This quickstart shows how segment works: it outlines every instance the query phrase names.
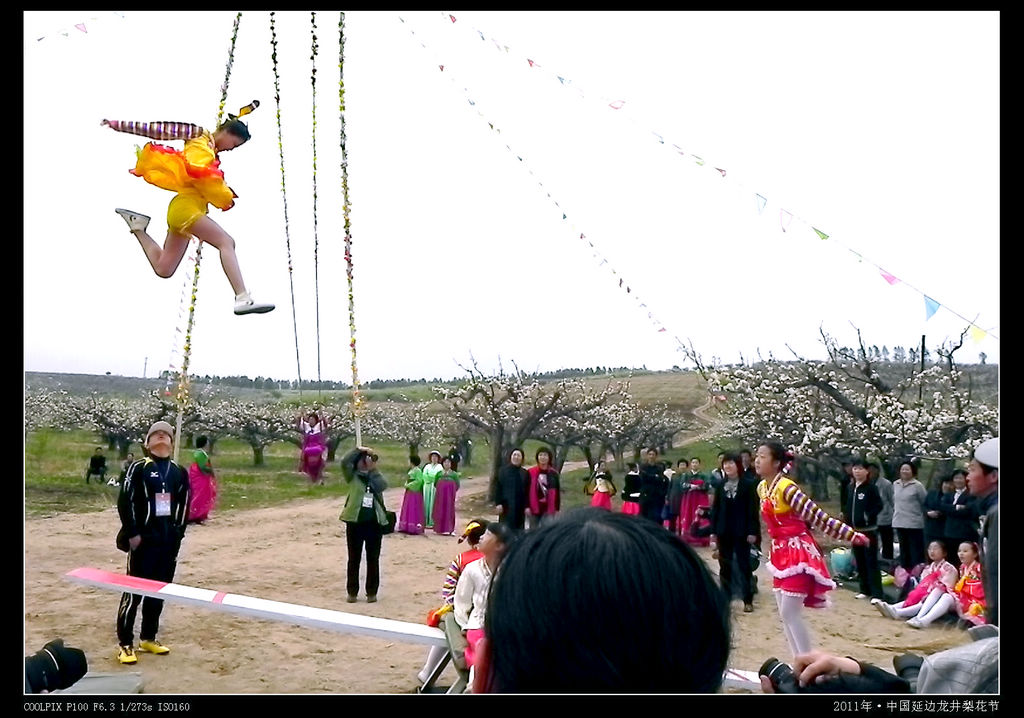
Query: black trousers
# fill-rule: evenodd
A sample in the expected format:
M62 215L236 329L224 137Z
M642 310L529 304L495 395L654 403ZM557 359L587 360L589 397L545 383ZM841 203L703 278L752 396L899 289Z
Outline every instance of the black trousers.
M137 610L141 601L142 607L142 619L139 636L141 640L152 640L156 638L164 600L124 592L121 598L117 615L117 631L119 645L134 645L134 628ZM174 577L178 547L160 543L148 542L144 538L138 548L128 553L127 562L127 575L172 583Z
M882 557L888 560L893 560L894 554L894 531L891 525L879 525L878 532L880 541Z
M925 563L924 529L897 528L896 531L900 547L900 565L908 571L918 564Z
M753 589L750 550L751 546L744 537L736 538L728 536L718 536L719 566L719 574L721 586L727 597L731 600L736 588L739 588L745 604L753 603ZM734 562L738 569L738 575L733 572Z
M357 596L359 585L359 574L363 551L365 545L366 560L367 564L365 588L367 596L376 596L380 582L380 555L383 535L379 524L375 521L359 522L346 522L346 536L348 552L347 571L347 593L351 596Z
M853 552L860 583L860 592L873 598L885 599L882 591L881 576L879 565L879 531L865 531L861 529L860 531L870 538L869 546L853 546Z

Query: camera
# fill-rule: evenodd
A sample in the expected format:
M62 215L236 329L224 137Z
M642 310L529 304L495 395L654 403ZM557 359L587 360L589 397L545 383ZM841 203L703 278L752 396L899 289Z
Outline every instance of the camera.
M828 694L866 692L870 692L862 683L859 676L850 676L844 675L819 682L812 682L805 686L801 686L791 666L773 657L764 662L758 672L759 675L767 677L777 693L791 694L800 693L807 694L811 693Z
M908 683L911 688L911 692L916 692L916 687L918 678L923 662L923 657L913 654L903 654L893 658L893 665L897 675Z
M25 658L25 692L33 694L65 689L77 682L87 671L87 662L84 652L78 648L65 647L62 639L56 639L46 644L39 652Z

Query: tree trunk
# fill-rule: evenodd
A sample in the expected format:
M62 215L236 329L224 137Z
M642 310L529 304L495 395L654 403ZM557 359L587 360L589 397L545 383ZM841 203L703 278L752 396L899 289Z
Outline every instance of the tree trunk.
M495 501L497 490L497 483L498 473L503 464L506 454L511 451L511 446L506 450L504 439L504 432L500 429L495 429L490 434L490 474L487 499L492 503Z
M589 472L593 474L596 464L596 460L593 456L591 448L589 444L584 444L579 446L588 464Z
M109 434L108 439L108 450L114 450L117 446L118 437Z
M264 447L261 445L252 445L255 466L260 466L264 465Z
M117 447L119 459L123 461L123 460L127 459L127 455L129 452L132 443L129 439L122 438L117 441Z
M329 439L327 443L328 451L327 462L334 462L336 459L336 453L337 449L341 442L340 437L335 439Z
M459 445L463 460L466 466L472 466L472 444L470 438L467 436L462 438Z
M411 456L418 455L419 448L419 444L416 442L408 442L409 454Z

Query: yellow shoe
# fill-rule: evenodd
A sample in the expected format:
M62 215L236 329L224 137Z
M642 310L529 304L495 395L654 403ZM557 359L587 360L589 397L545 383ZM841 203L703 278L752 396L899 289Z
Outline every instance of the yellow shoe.
M170 649L154 639L155 640L140 640L139 649L158 655L164 655L170 652Z
M121 645L119 648L117 658L120 664L135 664L137 661L137 657L132 646Z

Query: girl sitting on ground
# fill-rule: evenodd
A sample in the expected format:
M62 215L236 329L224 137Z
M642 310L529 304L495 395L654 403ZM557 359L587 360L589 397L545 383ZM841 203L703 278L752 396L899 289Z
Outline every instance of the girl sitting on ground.
M959 579L953 588L956 599L956 611L960 619L968 625L980 625L986 623L986 605L978 543L971 541L966 541L959 545L958 556L961 564L959 572Z
M883 616L899 620L907 619L907 625L916 628L923 628L954 609L955 600L954 593L957 577L956 568L946 560L945 545L936 539L929 544L927 551L931 563L923 570L920 582L908 595L905 600L896 604L889 604L876 598L872 602Z

